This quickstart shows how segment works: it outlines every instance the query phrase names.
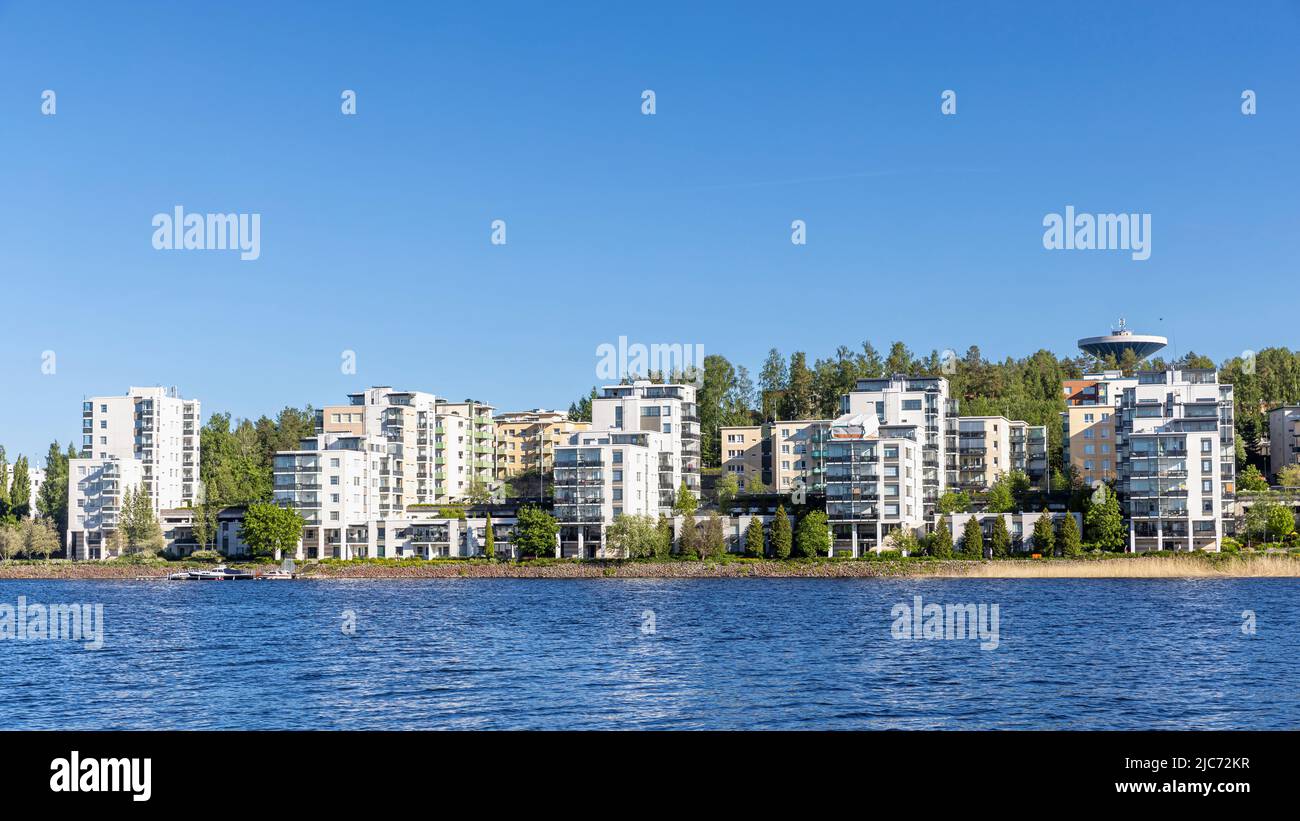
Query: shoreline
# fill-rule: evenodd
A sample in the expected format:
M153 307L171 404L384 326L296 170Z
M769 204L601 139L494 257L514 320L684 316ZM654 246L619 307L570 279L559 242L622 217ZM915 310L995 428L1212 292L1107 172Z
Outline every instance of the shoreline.
M1300 578L1300 557L1279 554L1236 556L1194 554L1183 556L1121 556L1072 559L933 560L921 559L885 560L828 559L783 561L731 558L719 561L598 561L546 560L511 563L476 560L375 560L304 562L299 565L298 580L409 579L594 579L883 578L1004 579L1133 578ZM93 580L162 581L170 571L213 566L194 562L178 562L162 565L56 561L0 564L0 580ZM252 569L271 570L279 566L274 563L237 565Z

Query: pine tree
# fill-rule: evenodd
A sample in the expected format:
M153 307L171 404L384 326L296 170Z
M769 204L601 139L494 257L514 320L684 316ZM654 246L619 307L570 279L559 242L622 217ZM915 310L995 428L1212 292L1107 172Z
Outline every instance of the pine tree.
M1034 551L1045 557L1052 557L1054 549L1054 532L1051 515L1045 508L1033 527Z
M4 447L0 444L0 520L8 520L11 513L11 508L9 492L9 469Z
M752 515L746 533L746 554L751 557L763 558L765 554L764 528L760 517Z
M1076 558L1082 554L1081 540L1077 522L1073 514L1067 514L1063 520L1056 540L1060 548L1061 554L1067 558Z
M772 551L774 557L778 559L789 559L792 548L792 535L791 526L783 505L779 503L771 527Z
M1093 502L1089 507L1086 515L1085 522L1089 540L1102 549L1115 550L1123 547L1125 540L1123 520L1116 494L1107 485L1100 485L1094 495L1100 494L1102 498Z
M1005 558L1009 555L1011 547L1011 537L1004 516L998 515L994 520L991 538L991 545L993 558Z
M930 554L936 558L943 559L951 559L953 555L953 542L952 535L949 529L946 516L940 516L938 525L930 540Z
M484 555L490 561L495 559L494 535L491 515L489 512L486 517L484 547Z
M977 518L973 516L965 523L962 540L962 550L964 558L976 559L983 558L983 540L981 527Z

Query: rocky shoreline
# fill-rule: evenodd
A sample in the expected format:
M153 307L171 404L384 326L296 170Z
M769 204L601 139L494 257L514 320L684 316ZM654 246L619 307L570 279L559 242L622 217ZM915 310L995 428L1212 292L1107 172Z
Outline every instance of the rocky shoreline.
M514 563L500 563L481 561L408 561L304 562L298 566L299 579L452 579L456 578L578 579L807 578L906 578L913 577L1011 579L1044 578L1185 578L1300 577L1300 557L1273 554L1238 557L1199 554L1190 556L1099 557L1070 560L840 560L780 561L731 559L720 561L543 561ZM176 570L211 566L187 561L162 565L107 562L53 562L17 562L0 564L0 579L91 580L161 580ZM277 568L277 564L241 564L248 569L268 571Z

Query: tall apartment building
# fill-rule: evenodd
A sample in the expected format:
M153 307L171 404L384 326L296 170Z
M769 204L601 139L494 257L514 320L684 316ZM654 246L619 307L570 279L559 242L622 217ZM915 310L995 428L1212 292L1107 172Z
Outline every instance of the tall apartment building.
M69 461L69 521L66 546L70 559L109 558L108 539L117 528L122 498L129 487L146 492L155 513L192 504L199 496L199 449L200 401L182 398L176 388L130 387L125 395L94 397L83 401L81 456Z
M592 431L647 431L661 433L668 437L675 455L679 482L684 482L698 497L700 490L700 430L695 387L687 384L656 384L642 380L629 384L605 386L597 397L592 400Z
M896 374L887 378L859 380L854 390L841 398L842 415L874 414L883 428L916 428L914 439L922 449L921 465L923 485L924 520L928 522L933 518L945 482L944 467L947 463L946 420L957 414L957 403L948 398L948 381L941 377L913 377Z
M443 504L464 500L476 482L488 488L494 483L496 434L491 405L470 401L452 403L427 392L395 390L384 385L349 395L349 404L324 407L317 415L317 432L363 434L378 437L386 443L386 455L390 458L381 488L379 515L399 515L412 504Z
M1026 474L1031 486L1043 490L1048 490L1047 447L1046 426L1032 426L1025 422L1000 416L963 416L948 419L945 428L946 443L945 488L973 492L986 492L999 478L1015 471Z
M841 398L842 415L831 424L823 453L827 513L832 529L834 551L860 555L863 550L882 548L884 538L898 528L922 529L933 519L938 499L944 489L947 446L944 433L948 418L956 414L956 404L948 399L948 382L943 377L912 377L896 375L887 378L859 380L854 390Z
M528 411L501 413L495 416L496 442L496 478L502 481L532 470L548 475L553 469L555 447L565 443L572 434L590 429L590 423L570 420L565 412L537 409Z
M307 558L351 558L375 556L376 522L381 519L381 499L392 496L392 488L386 484L394 479L395 458L387 452L389 444L384 437L366 433L323 432L314 437L303 439L299 450L278 452L273 458L273 499L276 504L294 509L305 519L302 544Z
M1129 551L1217 548L1224 535L1231 535L1235 503L1235 458L1232 385L1220 384L1213 369L1172 369L1136 373L1136 385L1124 388L1120 407L1118 488L1130 522Z
M723 471L736 476L742 490L757 481L773 492L788 493L800 485L812 492L824 491L825 447L832 420L784 420L771 422L758 426L720 427L721 461Z
M1086 484L1092 486L1105 482L1112 484L1118 477L1117 428L1119 418L1118 409L1122 401L1124 390L1136 386L1138 379L1125 377L1121 371L1107 371L1102 373L1085 375L1084 379L1063 381L1062 391L1068 408L1061 413L1063 433L1062 440L1064 462L1074 467L1077 475Z
M560 556L590 558L606 557L606 528L620 515L670 516L681 477L677 445L669 433L650 430L639 431L602 430L572 433L567 444L556 448L554 479L555 489L554 514L560 525Z
M1300 463L1300 406L1293 405L1276 408L1269 412L1269 435L1270 455L1269 472L1275 477L1281 469L1289 465Z

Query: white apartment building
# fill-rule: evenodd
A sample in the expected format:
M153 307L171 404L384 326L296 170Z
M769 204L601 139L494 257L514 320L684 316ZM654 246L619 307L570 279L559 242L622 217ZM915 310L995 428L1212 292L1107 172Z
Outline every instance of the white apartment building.
M656 384L642 380L631 384L605 386L597 397L592 400L592 431L635 431L660 433L669 438L675 456L678 483L683 482L698 496L700 492L700 431L695 387L687 384Z
M381 499L390 494L394 460L387 452L388 443L382 437L369 434L333 433L327 432L302 440L300 450L278 452L273 459L273 502L296 510L305 520L298 558L355 558L375 555L376 535L372 522L380 518Z
M1118 489L1130 520L1129 551L1217 549L1224 535L1231 535L1235 503L1235 459L1232 386L1219 384L1216 371L1209 368L1137 372L1137 385L1123 389L1118 425L1119 447Z
M840 399L842 415L853 416L868 414L875 416L880 426L901 435L907 427L915 429L910 438L921 448L919 465L924 489L922 496L923 510L918 512L926 523L933 519L938 499L944 490L945 480L944 467L947 462L947 441L944 433L947 427L947 419L957 415L956 403L948 398L948 381L941 377L913 377L896 374L887 378L859 380L854 390Z
M1269 414L1270 474L1275 477L1284 467L1300 462L1300 406L1292 405L1273 409Z
M560 525L560 555L566 557L605 558L605 528L621 515L670 516L681 477L677 445L669 433L654 431L593 430L572 434L568 444L555 448L554 514Z
M383 385L350 395L348 405L327 406L318 413L317 426L319 432L362 434L379 437L385 442L386 454L391 458L387 480L381 484L379 515L402 515L409 505L463 502L476 482L489 489L494 485L495 445L496 437L491 405L471 401L451 402L422 391L399 391Z
M149 496L155 515L165 509L188 506L198 498L200 447L199 449L200 401L182 398L176 388L130 387L125 395L93 397L84 401L81 457L69 460L69 521L66 547L70 558L107 558L107 538L116 528L122 497L128 487L141 489Z
M917 531L923 528L928 520L925 497L927 490L925 463L928 448L922 439L924 424L882 425L874 410L867 412L851 413L838 418L830 427L825 459L826 509L832 532L832 550L835 555L859 556L869 550L879 550L890 533L901 528Z

